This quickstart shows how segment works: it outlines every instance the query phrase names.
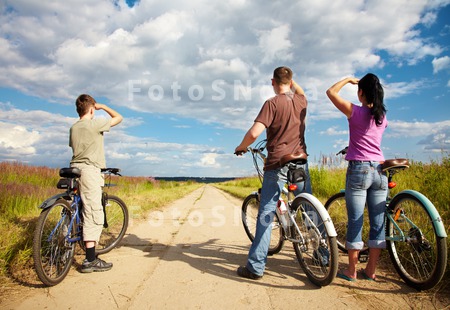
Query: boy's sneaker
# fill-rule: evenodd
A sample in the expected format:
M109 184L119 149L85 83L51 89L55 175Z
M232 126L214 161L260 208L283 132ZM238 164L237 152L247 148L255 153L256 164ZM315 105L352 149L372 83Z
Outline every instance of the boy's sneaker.
M84 273L98 272L107 271L111 269L113 265L112 263L108 263L103 260L97 257L94 261L90 262L86 259L82 262L81 272Z
M247 267L242 266L237 269L237 274L241 277L242 277L254 280L258 280L262 278L262 276L260 276L251 272L247 269Z

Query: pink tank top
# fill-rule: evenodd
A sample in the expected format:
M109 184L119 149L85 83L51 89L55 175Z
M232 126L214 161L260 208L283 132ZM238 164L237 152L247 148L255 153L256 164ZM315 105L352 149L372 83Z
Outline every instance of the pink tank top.
M384 161L384 156L381 147L382 136L387 125L387 120L385 115L380 126L377 126L369 108L362 106L353 105L351 117L348 119L350 134L348 151L346 156L346 160L375 161Z

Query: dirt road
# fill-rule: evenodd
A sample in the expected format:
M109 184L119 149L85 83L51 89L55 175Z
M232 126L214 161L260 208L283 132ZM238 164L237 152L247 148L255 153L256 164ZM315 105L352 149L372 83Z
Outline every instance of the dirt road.
M207 185L161 210L151 212L146 220L132 220L122 246L101 257L115 265L110 272L83 274L77 270L83 257L77 257L77 264L61 284L50 288L23 289L22 297L2 302L0 308L5 309L205 309L292 309L300 307L304 309L342 309L350 307L356 309L388 308L393 309L419 308L433 306L432 300L426 295L418 295L392 274L381 274L377 283L362 280L352 283L337 278L330 286L318 288L310 283L295 260L291 244L287 243L281 253L269 258L266 273L261 281L250 281L236 276L237 267L245 263L250 243L245 234L240 221L240 201L213 187ZM346 262L346 256L341 256L342 263Z

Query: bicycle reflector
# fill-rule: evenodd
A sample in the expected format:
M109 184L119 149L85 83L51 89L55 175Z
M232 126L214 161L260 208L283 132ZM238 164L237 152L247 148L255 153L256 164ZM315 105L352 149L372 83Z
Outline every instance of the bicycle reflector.
M394 218L395 222L396 220L397 222L402 212L402 209L398 209L395 213Z
M394 182L389 182L388 185L389 189L395 188L397 184Z
M298 186L296 184L292 184L288 186L288 190L291 192L292 192L298 189Z

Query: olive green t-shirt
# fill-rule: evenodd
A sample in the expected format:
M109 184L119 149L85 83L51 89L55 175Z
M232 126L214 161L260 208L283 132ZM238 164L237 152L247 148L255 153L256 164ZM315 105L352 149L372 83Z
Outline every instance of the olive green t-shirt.
M111 124L111 119L105 118L99 118L97 119L79 119L70 129L69 146L72 148L73 152L71 163L83 163L94 166L101 169L106 167L104 148L103 132L109 131Z
M280 94L266 101L254 122L261 122L266 127L267 143L266 147L268 152L267 159L265 163L264 170L272 170L278 168L280 159L285 155L294 154L306 153L306 145L304 136L305 130L305 120L307 108L307 101L304 95L287 93Z

